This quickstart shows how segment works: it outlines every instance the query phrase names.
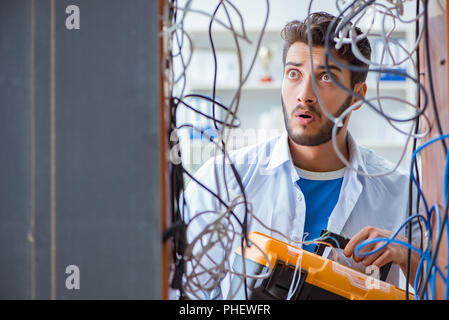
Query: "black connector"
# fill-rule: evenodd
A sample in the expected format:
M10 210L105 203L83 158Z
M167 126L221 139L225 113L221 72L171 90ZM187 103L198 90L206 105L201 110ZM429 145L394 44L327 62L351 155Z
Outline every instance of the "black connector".
M326 237L319 241L327 243L331 246L343 250L346 246L349 243L350 239L334 233L323 229L320 234L320 238L326 235ZM392 264L392 262L388 263L380 268L380 280L385 282ZM318 255L322 256L326 247L326 245L322 243L318 243L316 247L314 253Z

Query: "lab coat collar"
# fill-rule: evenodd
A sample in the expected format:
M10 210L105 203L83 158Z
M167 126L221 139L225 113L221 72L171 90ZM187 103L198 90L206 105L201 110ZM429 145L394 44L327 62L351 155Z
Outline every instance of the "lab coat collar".
M287 131L284 131L279 137L275 144L274 145L272 150L267 168L269 170L275 169L281 165L288 161L292 161L289 148L288 139L288 135Z
M342 234L342 230L350 216L363 190L363 185L357 172L347 168L343 181L338 201L332 213L329 218L327 229L338 234ZM350 157L350 166L362 172L367 173L366 165L361 152L357 144L349 132L348 131L347 140Z
M342 230L353 210L363 190L363 185L359 178L358 172L348 169L345 174L338 202L329 218L327 229L337 233L341 235ZM292 182L296 188L300 188L296 183L299 178L291 157L288 141L288 133L284 131L274 145L271 154L267 169L274 170L284 164L286 164L290 173ZM349 163L352 167L362 172L367 173L366 167L362 153L352 135L348 132L347 137L347 141L349 152Z
M348 130L347 137L347 142L349 151L350 159L349 164L350 162L351 167L356 169L367 174L368 173L366 167L364 160L362 157L359 147L352 136ZM347 170L352 172L357 175L356 171L351 170Z

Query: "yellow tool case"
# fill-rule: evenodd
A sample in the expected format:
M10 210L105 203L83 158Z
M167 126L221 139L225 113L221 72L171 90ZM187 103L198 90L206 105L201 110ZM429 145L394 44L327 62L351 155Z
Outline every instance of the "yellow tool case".
M327 299L358 300L405 300L405 291L398 288L386 282L379 280L336 262L288 244L258 232L249 233L250 246L246 246L244 251L245 261L245 274L250 275L246 281L246 295L242 276L237 275L243 273L242 248L237 249L232 268L235 273L232 277L231 287L229 292L228 299L235 299L268 300L272 299L311 300ZM273 269L270 273L270 262ZM259 275L259 278L250 276ZM413 299L412 294L408 298Z

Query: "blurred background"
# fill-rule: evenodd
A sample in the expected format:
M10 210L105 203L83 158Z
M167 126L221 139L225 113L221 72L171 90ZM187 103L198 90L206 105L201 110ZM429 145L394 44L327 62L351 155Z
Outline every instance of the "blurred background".
M160 191L158 2L143 0L55 0L1 0L0 6L0 299L156 299L161 297L161 210Z
M281 104L281 87L283 70L282 59L283 42L280 33L284 25L289 21L296 19L302 20L307 16L309 1L282 0L284 1L270 1L268 22L262 39L260 51L247 81L242 88L238 111L241 127L233 130L228 147L234 149L260 142L277 135L285 130ZM192 47L185 45L185 51L193 50L191 62L187 69L186 92L212 96L214 62L209 35L210 18L197 12L214 12L216 5L215 1L197 0L191 3L192 11L187 14L184 21L184 29L191 38ZM360 145L367 147L387 159L396 163L401 157L407 137L396 130L380 115L366 105L351 115L349 131ZM409 1L404 4L403 22L386 19L382 20L382 15L365 15L357 25L366 33L370 27L371 33L382 34L382 30L395 30L388 36L401 45L389 44L390 53L384 54L383 63L405 60L409 61L397 66L413 75L416 73L402 46L410 51L415 45L415 23L404 23L416 16L416 1ZM230 104L238 89L239 80L238 57L233 34L218 23L214 23L211 28L217 60L216 98L226 106ZM416 87L409 78L385 74L369 73L367 81L368 90L367 99L379 96L377 86L381 95L394 98L382 101L382 107L391 117L404 118L414 115L414 109L405 103L392 99L399 98L409 101L412 105L416 105ZM240 10L246 31L251 43L240 40L244 73L249 69L263 25L267 9L266 1L254 0L249 1L237 0L232 3ZM183 163L194 173L213 153L213 145L199 135L183 129L181 136L181 145L183 153ZM192 111L185 108L179 108L178 123L195 123L205 131L213 127L212 121L206 121ZM338 16L336 1L313 1L311 11L325 11ZM384 46L382 40L377 37L371 37L372 60L380 63ZM400 166L408 171L410 165L411 146L410 142ZM406 132L410 131L411 122L395 124L398 128ZM222 21L228 21L224 10L219 10L215 16ZM211 106L198 99L198 103L200 110L211 110ZM178 74L182 73L183 67L178 58L175 68ZM234 11L228 10L233 21L240 21ZM241 25L233 25L236 30L241 31ZM181 7L187 1L180 1ZM267 52L271 59L266 60Z

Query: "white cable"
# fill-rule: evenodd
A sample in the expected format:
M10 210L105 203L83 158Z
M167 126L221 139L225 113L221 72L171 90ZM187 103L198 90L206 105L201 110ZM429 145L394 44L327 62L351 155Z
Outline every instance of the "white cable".
M187 222L188 231L197 219L208 217L206 226L187 243L183 259L190 273L183 276L183 290L189 298L201 299L204 291L210 292L219 286L226 274L242 278L241 287L246 279L264 279L270 276L273 268L266 252L253 243L269 263L268 271L263 274L248 274L243 260L243 273L232 270L229 260L233 253L233 243L244 236L238 226L236 217L231 214L239 206L244 205L243 195L230 192L226 183L229 172L225 170L225 161L231 162L231 158L226 147L222 148L222 138L226 146L230 136L227 125L221 125L217 133L219 138L212 141L215 146L215 157L222 152L222 172L220 177L218 164L214 162L214 171L217 196L224 200L227 207L220 205L220 211L206 211L198 214ZM343 12L341 5L352 5L337 26L343 29L333 38L337 49L343 45L350 43L355 57L368 65L386 69L400 65L409 61L416 67L413 57L423 34L424 26L420 28L417 42L409 49L391 36L398 23L413 23L423 15L424 9L415 18L407 20L402 17L402 9L407 0L390 1L391 7L375 2L351 18L352 26L348 23L352 13L368 2L361 0L354 2L336 1L338 11ZM169 36L172 42L172 53L176 47L178 52L172 54L181 61L182 69L179 76L163 74L165 79L169 84L173 93L175 85L181 86L180 94L172 96L179 101L184 100L184 89L187 78L186 70L188 69L194 50L193 44L189 35L184 28L184 20L188 14L198 14L206 16L232 34L238 59L239 77L236 92L222 119L225 124L232 125L237 119L238 109L242 87L248 78L255 61L263 34L263 29L256 45L256 49L251 61L249 70L243 75L242 57L239 40L249 42L244 25L244 21L237 7L230 0L217 0L218 5L221 5L227 16L227 22L223 22L214 15L201 10L192 8L192 0L188 0L184 8L176 5L172 8L180 13L177 21L172 25L165 24L160 36ZM332 132L332 143L337 155L348 168L363 176L376 177L387 175L396 170L404 157L410 138L423 138L430 130L429 119L421 113L428 126L424 132L413 134L413 125L408 133L397 126L395 121L385 118L390 126L407 137L400 159L391 171L380 173L366 173L352 167L337 148L336 141L337 128L343 126L342 121L351 111L362 103L361 101L351 106L337 118L327 111L322 102L315 77L311 81L322 111L334 124ZM392 56L392 64L385 64L383 56L380 62L366 60L355 44L366 37L373 37L381 39L383 46L382 55L391 54L391 46L397 46L405 54L403 59ZM381 115L386 115L383 101L397 101L413 108L417 114L419 109L414 103L397 97L380 95L380 76L378 76L376 86L377 96L364 100L368 102L376 100L378 104ZM248 203L248 226L254 221L273 234L277 234L292 243L304 244L315 243L317 241L294 241L288 236L264 224L252 211L250 203ZM300 271L296 280L296 269L302 267L302 258L295 265L295 274L288 293L288 299L291 299L301 281ZM367 30L358 36L354 30L367 16L368 10L374 13ZM239 31L234 29L235 24L228 12L227 6L231 7L237 14L238 23L241 27ZM310 21L308 21L307 30L311 67L313 71L312 49L310 30ZM375 18L381 14L381 33L374 33ZM188 40L189 50L186 60L183 53L184 37ZM387 18L393 20L393 28L387 28L386 24ZM192 130L202 133L206 138L210 138L197 127L192 126ZM220 253L220 258L212 254L212 249ZM310 0L308 10L310 15L313 0ZM267 18L269 11L269 0L267 0ZM226 195L222 197L223 190ZM177 41L172 41L175 36Z
M302 252L299 252L294 271L294 273L291 284L289 288L289 289L286 300L291 300L292 297L297 290L299 285L301 281L302 260ZM298 278L296 282L295 283L296 274L298 274ZM298 269L298 265L299 263L299 267ZM289 268L289 266L286 267Z

